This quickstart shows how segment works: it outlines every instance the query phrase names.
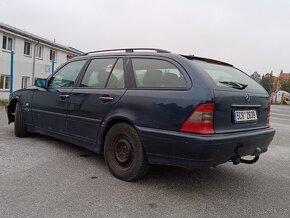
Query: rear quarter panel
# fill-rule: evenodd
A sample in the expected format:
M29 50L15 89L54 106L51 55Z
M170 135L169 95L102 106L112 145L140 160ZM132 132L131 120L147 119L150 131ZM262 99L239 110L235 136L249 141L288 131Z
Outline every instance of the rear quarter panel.
M213 91L208 82L200 74L199 69L191 65L190 61L178 55L174 55L169 60L176 65L184 75L187 83L187 90L145 89L128 89L124 95L114 108L107 116L107 118L111 116L110 114L118 114L127 118L137 126L143 127L177 131L179 130L183 123L191 113L196 106L202 103L213 101Z

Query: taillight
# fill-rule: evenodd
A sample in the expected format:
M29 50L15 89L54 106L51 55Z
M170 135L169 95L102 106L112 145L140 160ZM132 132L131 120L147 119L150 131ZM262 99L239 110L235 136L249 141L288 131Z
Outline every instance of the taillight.
M214 117L214 103L206 103L198 106L195 109L189 117L183 124L180 130L180 131L184 132L200 134L210 134L214 133L213 119Z
M269 102L268 112L266 122L266 127L270 127L270 104Z

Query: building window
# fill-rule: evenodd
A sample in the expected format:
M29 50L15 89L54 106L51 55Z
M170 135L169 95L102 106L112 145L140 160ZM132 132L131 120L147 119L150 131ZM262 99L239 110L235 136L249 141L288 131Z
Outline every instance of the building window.
M29 85L30 81L30 77L23 76L22 79L22 88L27 88Z
M8 75L1 75L0 80L0 89L5 90L9 90L10 88L10 76Z
M24 54L30 56L31 56L31 43L27 42L24 42Z
M55 62L56 60L56 51L51 49L50 50L50 61L54 60Z
M36 48L36 57L40 59L42 59L42 46L37 45Z
M13 39L10 37L4 35L3 38L2 48L5 50L7 50L12 51L12 47Z

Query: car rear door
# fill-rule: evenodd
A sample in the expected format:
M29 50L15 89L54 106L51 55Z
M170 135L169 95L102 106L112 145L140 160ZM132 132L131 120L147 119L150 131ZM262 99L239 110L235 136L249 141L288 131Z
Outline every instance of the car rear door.
M68 127L68 131L70 135L89 142L96 142L98 129L105 116L124 94L126 90L125 87L125 82L124 62L123 57L108 57L104 58L95 58L91 60L87 68L79 82L79 87L76 87L72 90L68 104L68 115L67 119Z
M231 66L220 64L208 63L201 61L193 61L204 70L204 74L211 84L214 92L214 101L215 105L214 120L215 133L221 133L237 131L242 131L254 129L264 128L268 127L269 105L269 96L265 89L243 72Z
M42 129L63 134L67 133L66 119L67 105L68 100L71 92L79 73L87 61L88 60L79 60L77 61L73 61L66 64L61 68L49 79L47 89L39 88L36 90L34 92L32 100L32 114L33 122L34 126Z

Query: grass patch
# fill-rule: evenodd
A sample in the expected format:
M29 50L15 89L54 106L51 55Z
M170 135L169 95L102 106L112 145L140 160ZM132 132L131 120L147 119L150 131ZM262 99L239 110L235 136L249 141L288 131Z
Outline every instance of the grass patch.
M3 106L8 104L8 100L0 99L0 106Z

